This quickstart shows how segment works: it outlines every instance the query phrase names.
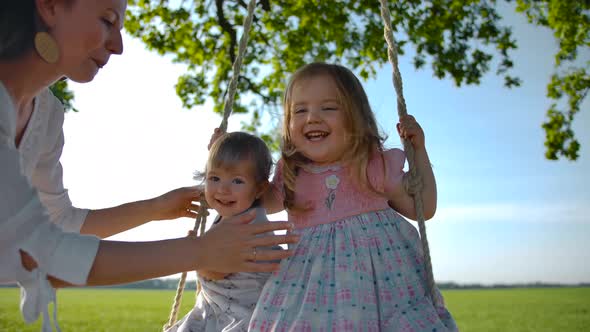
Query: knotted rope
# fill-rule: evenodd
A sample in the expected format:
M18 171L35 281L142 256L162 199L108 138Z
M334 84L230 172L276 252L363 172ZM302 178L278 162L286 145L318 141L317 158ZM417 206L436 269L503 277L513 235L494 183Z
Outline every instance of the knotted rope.
M182 299L183 292L186 282L187 272L183 272L177 286L177 290L168 322L164 325L163 330L166 331L175 324L177 320L178 312ZM196 237L200 236L204 233L206 224L206 220L209 213L207 209L206 201L202 198L198 214L195 220L195 224L193 229L193 233L189 237ZM200 291L200 285L201 284L197 283L196 295L198 295Z
M402 142L407 156L409 167L409 171L408 176L404 178L404 183L406 191L413 197L421 241L424 254L424 262L427 281L427 294L429 294L433 303L438 305L438 297L436 294L429 247L426 232L422 195L422 179L415 166L415 152L410 141L403 139ZM388 47L388 58L393 68L393 83L397 97L397 108L399 117L407 115L406 103L403 94L403 87L401 75L398 64L398 53L396 44L393 35L391 20L391 14L387 6L387 0L380 0L381 14L384 24L384 34Z
M227 130L227 125L229 117L232 112L232 108L237 88L238 81L242 63L245 52L252 23L256 0L250 0L247 7L248 13L243 22L243 32L239 42L238 53L232 67L233 75L230 82L224 105L223 117L219 128L224 134ZM176 294L168 322L164 325L163 330L166 331L176 323L179 309L186 280L187 272L183 272L179 281ZM192 236L200 236L204 233L206 225L206 219L208 214L206 201L202 198L201 202L199 212L195 220L194 233ZM201 286L197 279L196 297L200 294Z

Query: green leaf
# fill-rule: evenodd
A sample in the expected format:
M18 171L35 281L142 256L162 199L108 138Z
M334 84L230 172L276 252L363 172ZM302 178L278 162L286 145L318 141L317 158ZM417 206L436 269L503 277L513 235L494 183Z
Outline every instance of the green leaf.
M70 111L77 112L79 111L73 107L74 94L68 88L66 79L62 79L53 84L50 89L55 96L60 100L64 107L64 111L66 112Z

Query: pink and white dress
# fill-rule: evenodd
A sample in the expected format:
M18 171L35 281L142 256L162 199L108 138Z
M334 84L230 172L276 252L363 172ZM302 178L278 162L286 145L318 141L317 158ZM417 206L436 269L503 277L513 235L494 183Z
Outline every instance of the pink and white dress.
M289 220L295 222L296 232L302 236L300 242L294 246L295 255L281 262L281 269L267 281L250 321L249 331L456 331L457 327L451 315L444 306L435 306L425 292L426 278L423 266L423 255L417 230L405 219L389 207L387 198L367 190L358 189L345 167L335 165L327 167L311 167L299 170L296 181L295 204L312 208L296 214L289 214ZM377 190L387 192L402 184L405 153L397 148L376 154L369 163L367 170L369 181ZM282 192L282 163L279 163L273 182L278 192Z

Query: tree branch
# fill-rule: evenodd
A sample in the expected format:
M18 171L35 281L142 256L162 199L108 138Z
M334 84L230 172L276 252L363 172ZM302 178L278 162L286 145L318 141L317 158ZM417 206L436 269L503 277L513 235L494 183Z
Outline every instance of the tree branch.
M263 102L266 103L271 101L268 95L263 94L260 90L259 86L250 80L248 77L244 76L240 76L239 79L240 79L247 83L248 87L245 91L249 91L248 90L262 98Z
M236 33L232 26L227 20L224 14L223 7L224 0L215 0L216 7L217 11L217 20L223 31L227 32L230 36L230 42L229 51L231 63L235 62L235 51L237 40Z
M255 35L260 38L260 39L268 48L272 47L269 40L264 33L259 33ZM261 26L259 22L254 22L254 23L258 29L257 31L262 31L263 27Z
M238 4L244 8L247 8L247 4L242 0L238 0L238 2L237 0Z

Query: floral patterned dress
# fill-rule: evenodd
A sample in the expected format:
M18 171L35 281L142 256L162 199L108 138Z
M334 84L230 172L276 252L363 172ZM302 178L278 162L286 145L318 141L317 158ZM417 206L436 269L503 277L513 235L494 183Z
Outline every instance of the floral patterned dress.
M289 220L294 222L301 239L294 247L294 256L281 262L281 269L267 281L250 321L249 331L456 331L457 327L437 290L440 306L434 305L426 293L426 276L423 267L423 255L417 230L406 220L388 206L387 198L367 190L359 190L345 168L338 165L327 167L310 167L299 171L295 191L295 203L310 209L294 214L289 214ZM402 150L393 149L376 154L369 163L367 170L369 181L377 190L389 192L402 184L405 156ZM278 191L282 187L280 162L273 183Z

